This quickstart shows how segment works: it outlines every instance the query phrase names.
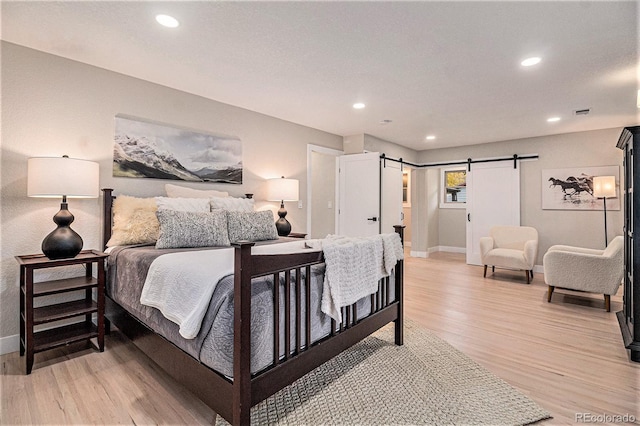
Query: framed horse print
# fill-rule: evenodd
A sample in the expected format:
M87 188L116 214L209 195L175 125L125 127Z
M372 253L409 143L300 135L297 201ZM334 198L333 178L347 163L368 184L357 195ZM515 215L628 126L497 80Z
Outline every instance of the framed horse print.
M597 176L614 176L616 183L616 197L607 197L607 210L620 210L619 173L619 166L603 166L599 167L583 167L556 169L542 169L542 208L546 210L603 210L604 203L602 198L598 198L594 195L593 184L593 178Z

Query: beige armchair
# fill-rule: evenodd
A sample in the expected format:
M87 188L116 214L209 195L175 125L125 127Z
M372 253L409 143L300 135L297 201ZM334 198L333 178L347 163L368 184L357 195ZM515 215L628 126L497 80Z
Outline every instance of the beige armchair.
M480 245L481 258L484 265L484 277L486 277L487 267L492 265L492 272L495 272L495 267L520 270L525 270L528 285L533 277L533 269L536 260L538 248L538 233L535 228L523 226L495 226L490 229L490 236L480 238Z
M547 299L549 303L556 287L561 288L604 294L605 308L610 313L610 295L616 294L621 283L624 273L623 264L624 240L622 236L617 236L609 244L605 250L596 250L569 246L557 245L550 247L543 259L545 283L549 286Z

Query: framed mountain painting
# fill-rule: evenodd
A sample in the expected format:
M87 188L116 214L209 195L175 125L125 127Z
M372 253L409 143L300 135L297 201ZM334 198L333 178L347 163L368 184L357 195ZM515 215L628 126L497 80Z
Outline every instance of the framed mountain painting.
M196 131L119 115L115 119L115 128L113 162L113 177L150 178L236 184L241 184L243 172L242 159L242 144L238 137Z

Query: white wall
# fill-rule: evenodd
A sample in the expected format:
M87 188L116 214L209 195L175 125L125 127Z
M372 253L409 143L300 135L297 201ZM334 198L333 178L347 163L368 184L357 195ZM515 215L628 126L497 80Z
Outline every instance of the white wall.
M543 169L619 165L622 172L622 151L616 148L616 143L621 132L621 128L601 130L540 137L445 149L423 151L418 154L418 163L426 163L464 160L468 158L484 158L538 153L539 160L521 162L521 224L535 227L539 232L540 240L537 264L541 264L543 255L551 245L562 244L603 249L604 245L604 219L601 211L542 210L541 202L542 192L541 174ZM438 245L442 246L465 247L466 240L465 210L449 209L439 209L438 221L439 239ZM609 241L613 236L622 234L623 214L621 210L613 211L607 210Z
M264 179L283 175L300 180L300 200L306 200L306 159L308 143L335 149L342 149L341 137L148 82L8 43L2 41L2 105L0 241L0 347L3 337L18 334L18 266L13 256L40 252L41 241L55 226L51 219L59 208L60 200L26 198L27 158L34 156L69 156L100 162L100 186L115 188L115 193L142 196L162 195L164 184L181 182L150 179L112 178L112 158L115 114L121 113L192 129L238 136L243 144L244 183L240 185L208 184L193 184L187 185L199 189L211 188L228 191L236 197L249 192L258 200L263 199ZM100 199L82 200L72 199L68 208L77 218L72 227L84 238L85 248L100 248ZM293 229L303 233L306 228L306 205L303 209L289 208L287 218L292 224ZM269 207L277 209L276 203L264 203Z

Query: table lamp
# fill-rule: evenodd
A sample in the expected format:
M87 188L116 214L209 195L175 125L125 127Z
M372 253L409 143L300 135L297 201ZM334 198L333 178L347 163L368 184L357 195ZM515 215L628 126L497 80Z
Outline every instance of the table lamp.
M291 225L285 218L287 212L284 206L284 201L298 201L299 195L299 181L295 179L285 179L284 176L280 178L269 179L267 182L267 199L270 201L280 201L281 205L278 211L279 219L275 222L277 230L279 236L288 236L291 231Z
M597 176L593 178L593 196L599 198L603 198L604 208L604 216L605 238L605 248L608 244L607 231L606 206L606 198L616 197L616 193L615 176Z
M99 164L95 162L65 157L37 157L28 159L28 197L55 198L62 197L61 209L52 219L58 227L44 238L42 245L42 252L50 259L60 259L73 258L82 250L83 244L82 238L69 226L75 218L68 210L67 198L97 198L99 194Z

